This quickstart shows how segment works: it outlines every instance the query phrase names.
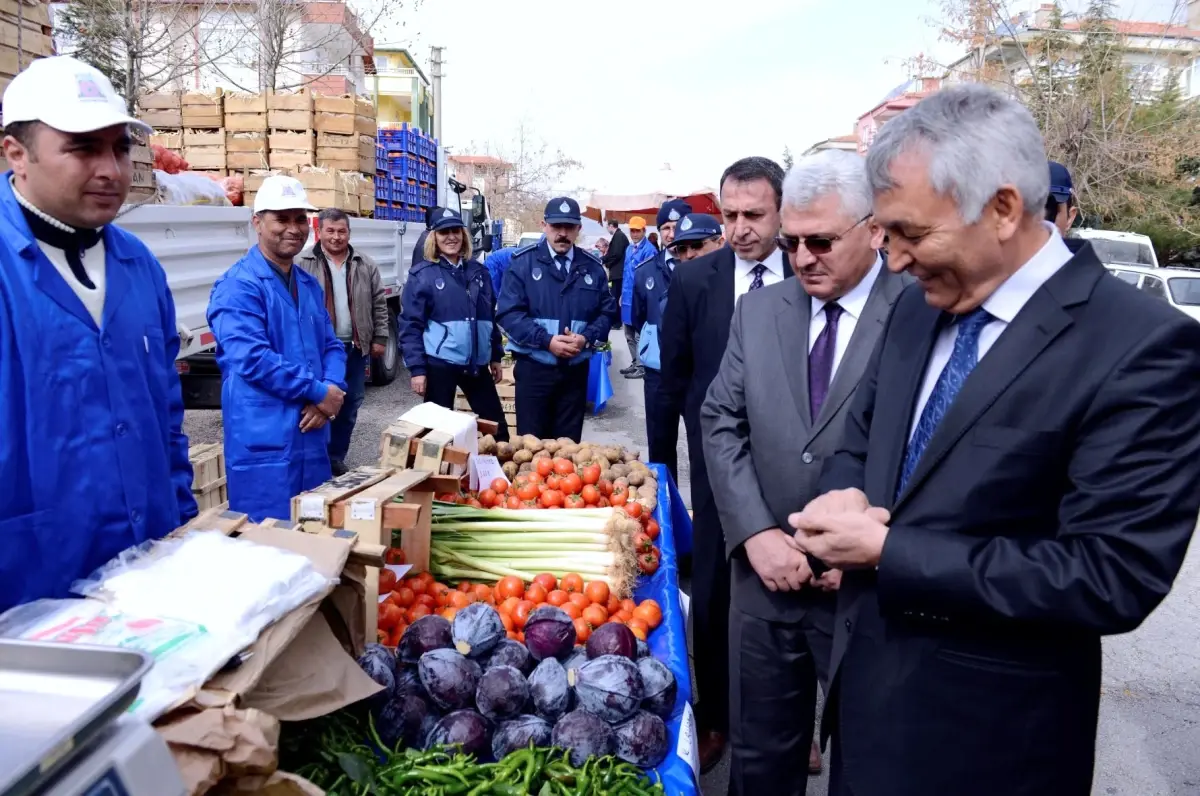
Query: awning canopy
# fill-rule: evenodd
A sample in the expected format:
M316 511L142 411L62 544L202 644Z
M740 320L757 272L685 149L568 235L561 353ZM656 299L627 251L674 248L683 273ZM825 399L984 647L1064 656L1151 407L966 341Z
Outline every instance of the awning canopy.
M661 169L633 192L619 193L604 190L593 192L586 203L585 215L596 220L615 220L619 223L624 223L634 215L644 216L651 225L660 206L670 199L681 198L687 200L695 212L720 216L718 192L711 187L687 183L681 180L669 169Z

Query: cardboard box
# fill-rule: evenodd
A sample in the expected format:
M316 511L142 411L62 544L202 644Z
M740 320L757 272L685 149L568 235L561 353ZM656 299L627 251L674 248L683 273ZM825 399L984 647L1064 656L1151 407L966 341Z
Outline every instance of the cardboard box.
M260 113L231 113L227 111L224 115L224 126L227 132L261 132L265 133L268 129L268 116L266 112Z
M247 94L231 93L225 94L224 107L226 114L260 114L264 115L268 112L267 94Z
M139 118L144 122L154 128L178 129L182 127L183 119L182 110L153 110L139 112Z

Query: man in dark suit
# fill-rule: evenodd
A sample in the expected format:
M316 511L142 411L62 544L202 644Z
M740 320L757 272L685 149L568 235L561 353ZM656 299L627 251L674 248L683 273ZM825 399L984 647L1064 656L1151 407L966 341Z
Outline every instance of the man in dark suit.
M849 404L890 310L909 278L888 272L878 252L884 233L870 219L873 198L863 159L855 153L827 151L799 159L784 179L781 244L797 277L745 295L737 304L724 359L701 408L705 458L733 572L729 626L731 755L730 793L739 796L802 796L806 789L806 767L796 764L811 749L818 678L826 691L833 630L834 593L840 574L832 570L815 579L807 561L787 529L787 517L815 497L822 464L839 446ZM820 771L820 750L808 768Z
M804 550L844 572L836 616L831 696L821 730L834 734L831 794L862 796L946 794L981 796L1087 796L1091 791L1101 678L1101 636L1133 631L1166 596L1185 556L1200 504L1200 324L1108 275L1088 245L1073 256L1043 215L1049 184L1041 136L1027 109L991 89L969 83L933 95L887 124L867 155L877 221L889 235L889 270L910 272L920 283L901 294L853 402L842 448L825 467L820 487L830 490L789 520Z
M629 244L629 240L616 221L610 220L606 224L610 237L607 250L603 256L602 263L608 272L611 290L615 298L620 298L623 282L623 274L625 254Z
M695 668L699 700L696 715L699 738L699 758L703 770L719 762L728 730L728 660L729 572L724 539L705 464L699 410L709 386L718 369L726 347L736 299L793 275L774 239L778 233L783 171L767 158L753 157L738 161L725 171L719 187L727 247L694 260L679 269L670 286L660 332L661 368L660 399L647 410L655 413L650 444L650 460L666 464L675 475L678 417L683 416L689 442L691 497L694 519L692 599Z

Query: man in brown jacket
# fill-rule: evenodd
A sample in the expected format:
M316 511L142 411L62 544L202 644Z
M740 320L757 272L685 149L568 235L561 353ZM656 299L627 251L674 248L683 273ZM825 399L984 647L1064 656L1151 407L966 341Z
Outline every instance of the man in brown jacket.
M329 207L318 214L318 241L312 252L296 260L301 268L318 279L324 292L325 304L337 335L346 347L346 375L347 391L343 408L332 422L328 452L334 476L347 472L345 461L359 408L365 396L365 379L369 356L383 356L388 339L388 308L378 267L369 256L355 251L350 245L349 217L340 210Z

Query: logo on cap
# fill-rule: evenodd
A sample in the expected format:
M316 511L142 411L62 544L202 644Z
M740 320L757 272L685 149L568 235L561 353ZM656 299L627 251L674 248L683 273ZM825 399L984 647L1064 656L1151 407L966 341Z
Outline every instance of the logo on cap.
M680 218L680 214L676 209L672 208L669 213L668 217L670 221L678 221Z
M296 190L294 186L290 184L285 184L281 186L281 195L289 197L296 197L297 195Z
M692 229L693 223L690 218L685 218L680 226L680 230L686 231Z
M565 213L569 213L571 209L569 203L565 201L559 207L561 212Z
M443 213L443 218L448 218L453 217L453 212L449 209L445 209Z
M93 99L104 100L105 98L101 89L92 76L85 74L78 74L76 78L78 93L78 98L82 100Z

